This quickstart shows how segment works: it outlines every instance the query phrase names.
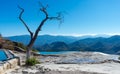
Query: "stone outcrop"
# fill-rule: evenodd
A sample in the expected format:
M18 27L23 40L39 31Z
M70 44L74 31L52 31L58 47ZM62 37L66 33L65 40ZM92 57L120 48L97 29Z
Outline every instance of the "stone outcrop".
M4 74L7 70L16 68L18 65L19 60L16 58L6 61L4 61L4 63L0 65L0 74Z
M17 65L20 65L20 58L11 51L9 50L1 49L4 53L5 52L6 57L7 55L7 59L5 60L1 60L0 63L0 74L3 74L10 69L13 69L19 66Z

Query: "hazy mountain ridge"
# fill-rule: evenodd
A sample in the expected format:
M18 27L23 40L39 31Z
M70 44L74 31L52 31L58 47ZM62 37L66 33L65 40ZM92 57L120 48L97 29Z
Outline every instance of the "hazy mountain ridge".
M89 38L81 40L74 42L71 44L70 45L71 49L77 49L75 50L79 49L83 51L98 51L106 53L114 54L115 53L119 53L120 49L120 36L116 35L117 36L113 36L108 38L101 38L103 37L95 38Z
M39 46L37 47L44 45L45 44L49 44L53 42L59 42L57 41L64 42L67 44L71 43L80 39L82 39L91 37L93 36L84 36L80 37L68 36L60 36L46 35L39 35L34 45L35 46ZM4 37L10 40L20 42L26 45L29 43L30 37L29 35L19 35L21 36L16 36Z
M43 36L38 36L38 39L37 39L35 44L34 47L41 51L97 51L106 53L115 54L119 54L120 50L120 36L118 35L117 35L110 37L100 37L86 36L80 37L64 36L57 36L45 35L41 35ZM30 38L27 34L26 36L24 35L22 36L20 36L8 37L8 39L15 41L21 42L20 41L25 44L28 43L28 42Z

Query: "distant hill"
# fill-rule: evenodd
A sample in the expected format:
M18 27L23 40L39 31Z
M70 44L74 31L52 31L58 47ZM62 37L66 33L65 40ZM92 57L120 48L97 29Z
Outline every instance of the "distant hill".
M88 38L84 39L74 42L69 45L70 49L70 50L74 50L87 51L96 51L112 54L117 54L118 53L119 55L120 49L120 36L116 35L117 36L113 36L108 38L97 37L99 38Z
M69 50L69 46L64 42L54 42L50 44L46 44L44 45L37 49L40 51L68 51Z
M34 47L38 47L43 45L46 44L51 44L52 42L56 42L60 41L61 42L65 42L67 44L71 43L80 39L82 39L91 37L93 36L84 36L80 37L66 36L59 36L45 35L42 35L38 36L38 37L34 45ZM23 44L27 45L30 39L30 36L28 35L23 35L19 36L15 36L7 37L5 38L13 41L24 43Z
M13 41L22 43L26 45L27 45L30 39L30 36L28 35L23 35L19 36L14 36L6 37L4 38L12 41Z
M24 50L26 49L26 46L21 43L20 43L13 41L8 40L4 38L0 37L0 49L4 49L15 50L19 49Z
M39 35L34 45L36 47L43 46L41 45L47 44L51 44L53 42L60 42L58 41L62 42L66 42L64 43L69 44L78 40L88 38L95 38L99 36L108 37L108 35L101 35L91 36L89 35L77 37L71 36L60 36L46 35ZM28 35L22 35L18 36L14 36L6 37L6 39L10 39L8 40L19 42L24 44L27 45L30 39L30 36Z
M120 36L116 36L118 35L107 38L99 37L95 38L91 38L81 39L72 43L68 44L67 44L64 42L54 42L50 44L45 44L42 46L38 48L36 48L40 51L93 51L106 53L111 54L120 54Z

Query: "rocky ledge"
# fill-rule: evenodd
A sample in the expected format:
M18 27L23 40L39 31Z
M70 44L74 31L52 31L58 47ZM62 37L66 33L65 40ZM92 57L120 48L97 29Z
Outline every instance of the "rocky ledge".
M8 73L5 74L120 74L119 68L120 66L120 61L118 59L118 55L112 55L96 52L71 52L73 53L68 53L60 55L51 55L53 56L49 55L47 56L41 55L37 58L40 59L41 64L38 64L34 66L30 67L22 66L19 68L12 71ZM97 62L91 63L92 62L88 63L83 63L83 60L82 63L81 62L80 64L81 60L76 62L72 61L71 63L71 60L75 60L80 59L82 58L88 58L93 60L97 60ZM21 56L22 60L25 59L25 55L23 54L17 54ZM58 64L59 63L61 64Z

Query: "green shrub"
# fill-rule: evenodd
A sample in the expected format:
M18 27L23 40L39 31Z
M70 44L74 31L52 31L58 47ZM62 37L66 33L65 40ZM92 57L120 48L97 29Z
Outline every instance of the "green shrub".
M26 46L21 43L17 43L17 46L25 50L26 50Z
M27 60L26 61L26 65L29 66L34 66L36 64L41 63L34 57L31 58Z
M120 56L118 59L120 60Z

